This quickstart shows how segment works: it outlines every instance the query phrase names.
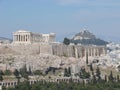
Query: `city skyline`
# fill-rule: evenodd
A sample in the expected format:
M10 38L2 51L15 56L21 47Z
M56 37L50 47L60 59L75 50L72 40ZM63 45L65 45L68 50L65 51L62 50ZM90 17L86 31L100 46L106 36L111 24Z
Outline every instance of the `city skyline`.
M34 32L43 33L48 33L52 32L56 33L58 42L59 40L63 40L64 37L69 37L79 32L84 28L87 29L94 34L99 38L107 40L119 42L120 36L119 37L120 29L119 31L120 25L119 26L120 20L120 14L119 10L120 6L120 1L118 0L90 0L92 1L84 0L44 0L46 1L40 0L35 0L37 1L29 0L22 0L18 1L14 0L0 0L0 37L3 37L12 38L12 32L22 29Z

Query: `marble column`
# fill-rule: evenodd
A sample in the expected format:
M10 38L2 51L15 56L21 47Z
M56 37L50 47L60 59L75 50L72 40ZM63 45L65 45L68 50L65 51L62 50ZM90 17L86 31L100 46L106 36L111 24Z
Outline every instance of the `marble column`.
M92 55L92 47L91 49L91 57Z
M27 35L27 41L29 41L29 35Z
M19 40L19 36L17 34L17 43Z
M27 35L27 41L29 41L29 35Z
M25 35L23 35L23 40L25 43Z
M25 35L25 42L27 42L27 35Z
M15 35L15 43L17 40L17 35Z
M18 35L18 40L20 43L20 35Z
M18 34L17 36L17 42L18 40Z
M99 56L99 51L97 47L97 56Z
M27 42L27 35L25 33L25 42Z
M21 35L21 43L23 40L23 35Z
M23 43L23 35L21 35L22 39L21 40Z
M86 58L87 48L85 48L85 54L84 54Z
M106 53L105 48L103 48L103 55L107 54Z
M15 35L13 35L13 41L15 41Z
M89 56L89 49L88 47L86 54Z
M22 35L20 35L20 40L22 43Z
M24 35L22 35L23 39L23 43L24 41Z
M19 43L20 41L20 34L19 36Z
M17 35L15 35L15 41L17 41Z
M96 51L94 47L93 54L95 55L93 55L95 58L96 54L95 56Z

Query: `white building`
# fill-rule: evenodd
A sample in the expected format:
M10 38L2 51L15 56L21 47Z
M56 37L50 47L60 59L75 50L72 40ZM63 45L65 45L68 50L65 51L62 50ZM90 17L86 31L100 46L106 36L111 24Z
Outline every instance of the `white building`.
M51 34L42 34L43 42L55 42L55 34L53 33L49 33Z
M16 44L25 44L38 43L45 42L46 43L55 42L55 34L54 33L46 34L33 33L33 32L22 30L20 30L13 33L13 43Z

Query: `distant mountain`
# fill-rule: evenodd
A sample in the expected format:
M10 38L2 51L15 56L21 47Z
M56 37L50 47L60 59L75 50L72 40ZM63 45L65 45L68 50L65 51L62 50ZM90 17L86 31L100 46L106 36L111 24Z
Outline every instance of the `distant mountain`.
M84 30L79 33L75 34L75 37L74 35L73 40L77 40L86 39L95 39L96 38L95 35L94 35L87 30Z
M4 37L0 37L0 43L8 43L12 42L12 40Z
M92 45L90 44L95 45L105 45L109 43L105 41L98 38L96 38L96 36L92 33L87 30L84 30L80 32L76 34L75 33L75 37L74 35L72 39L70 39L70 43L79 44L88 45Z

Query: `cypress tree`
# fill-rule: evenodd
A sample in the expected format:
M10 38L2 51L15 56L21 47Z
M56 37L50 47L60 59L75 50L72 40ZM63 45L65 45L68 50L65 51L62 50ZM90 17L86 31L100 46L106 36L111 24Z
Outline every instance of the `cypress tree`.
M105 82L107 82L107 75L105 75Z
M86 64L88 64L88 52L86 52Z
M91 63L90 65L90 69L93 73L93 67Z
M1 74L0 77L0 81L3 81L3 78Z
M119 75L117 75L117 82L119 82L120 80Z
M109 77L109 81L113 82L114 80L113 74L111 70Z
M93 83L94 85L97 81L96 77L97 76L93 75Z
M68 71L68 76L71 76L71 68L69 66Z
M101 73L99 67L97 67L96 71L96 75L98 78L99 81L101 78Z

